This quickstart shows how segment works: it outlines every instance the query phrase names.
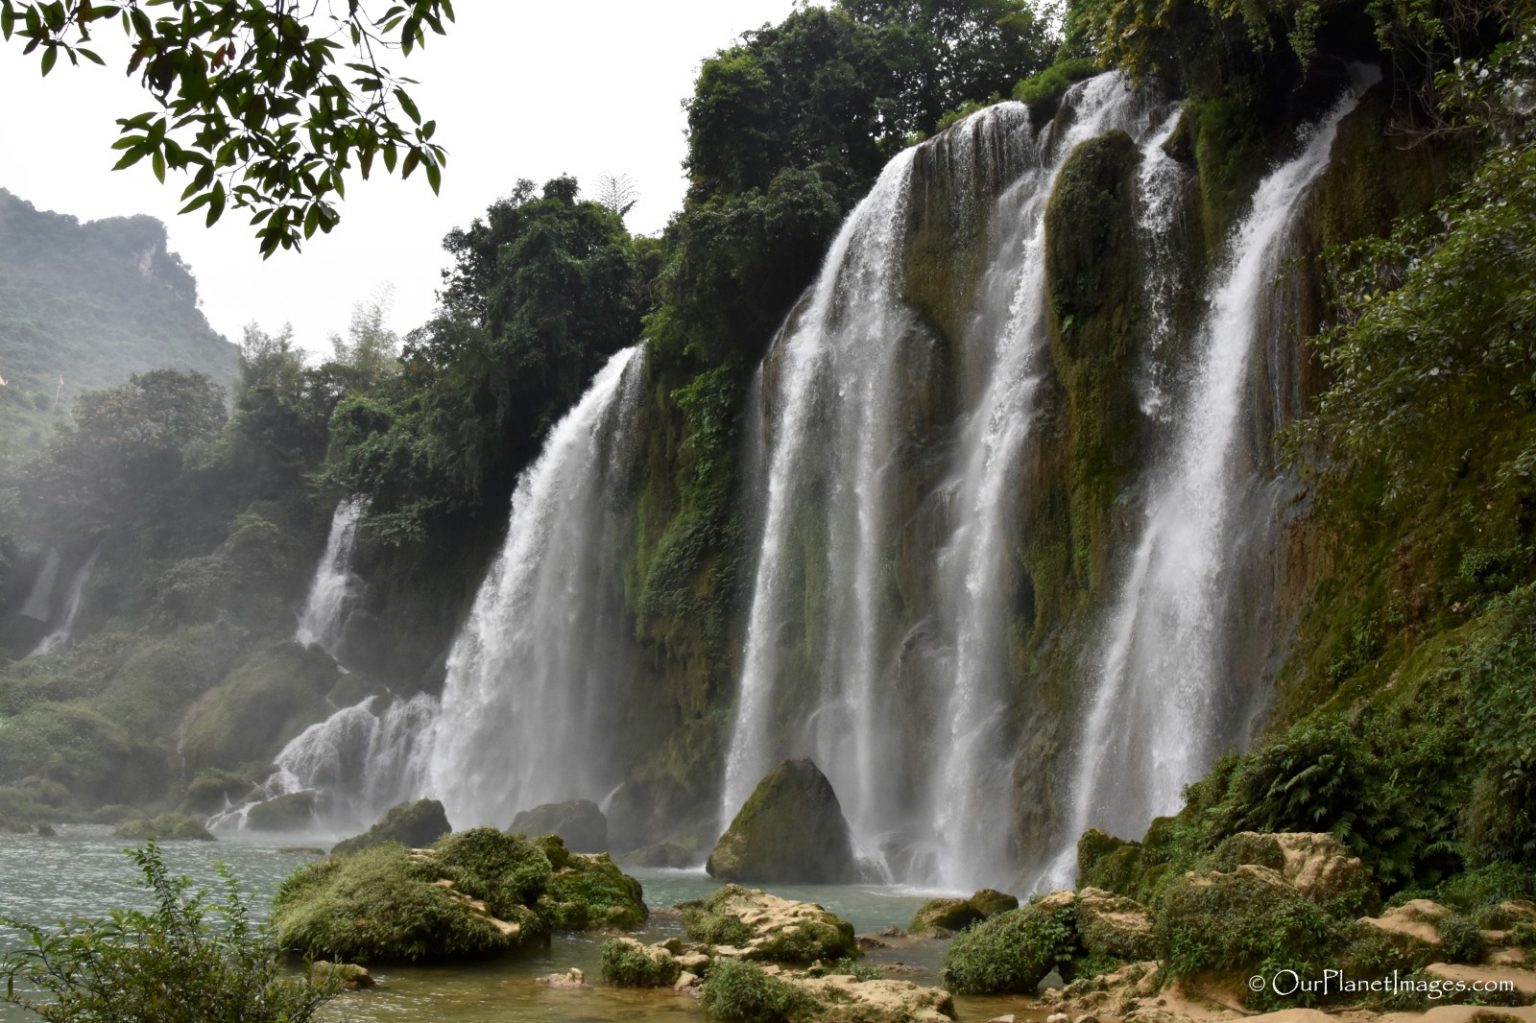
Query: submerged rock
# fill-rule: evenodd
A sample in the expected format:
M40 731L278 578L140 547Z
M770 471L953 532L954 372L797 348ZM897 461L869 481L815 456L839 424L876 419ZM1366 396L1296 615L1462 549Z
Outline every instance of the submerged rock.
M567 848L574 852L591 853L607 851L608 845L608 827L606 818L596 804L587 800L571 800L566 802L545 804L517 814L511 824L510 831L530 835L554 834L560 836Z
M852 883L860 879L850 831L831 783L810 759L784 761L765 776L715 846L705 866L711 876L725 881L759 883Z
M336 855L349 855L371 847L393 842L412 848L427 847L452 831L443 806L438 800L422 799L412 803L400 804L388 810L382 818L365 833L338 843L331 852Z
M324 987L332 982L333 976L337 986L342 989L355 990L374 987L376 982L367 969L359 965L348 963L335 963L325 960L319 960L312 963L310 976L311 984L316 987Z
M115 838L138 842L149 841L215 841L215 836L210 833L201 821L181 814L167 813L152 819L139 819L124 821L115 828L113 834Z

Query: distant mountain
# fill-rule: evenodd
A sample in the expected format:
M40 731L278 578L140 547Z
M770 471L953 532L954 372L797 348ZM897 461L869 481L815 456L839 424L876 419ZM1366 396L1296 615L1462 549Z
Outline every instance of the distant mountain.
M80 390L119 384L136 372L159 368L196 370L227 386L236 375L238 349L210 327L197 305L197 283L179 256L168 251L166 225L148 215L83 222L72 216L42 210L0 188L0 379L0 434L29 447L41 441L54 417L65 413Z

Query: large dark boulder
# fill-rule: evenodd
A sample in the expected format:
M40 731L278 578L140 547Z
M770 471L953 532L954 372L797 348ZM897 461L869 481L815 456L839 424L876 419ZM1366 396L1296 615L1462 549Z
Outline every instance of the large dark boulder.
M571 852L590 853L606 851L608 847L608 825L605 816L596 804L588 800L572 800L559 803L544 804L517 814L510 827L510 832L536 836L550 834L558 835Z
M390 809L369 831L339 843L332 850L333 855L350 855L367 848L393 842L412 848L425 848L452 831L443 806L438 800L422 799L412 803L400 804Z
M280 795L250 807L246 815L246 825L250 830L287 832L302 831L314 826L315 796L313 792L304 791Z
M784 761L765 776L715 846L705 867L711 876L726 881L752 883L853 883L859 878L849 827L830 782L810 759Z

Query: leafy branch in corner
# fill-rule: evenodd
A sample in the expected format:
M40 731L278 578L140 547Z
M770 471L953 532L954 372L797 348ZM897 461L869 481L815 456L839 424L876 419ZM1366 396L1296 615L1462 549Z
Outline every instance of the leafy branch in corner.
M40 53L44 76L63 58L106 64L93 45L97 29L118 21L130 44L126 74L137 75L158 106L154 110L119 119L118 170L146 159L162 184L169 170L191 175L182 213L204 210L210 226L230 207L249 210L264 258L280 248L297 249L318 230L327 233L340 221L335 202L345 197L345 175L355 168L366 180L377 160L406 179L419 168L437 193L447 154L434 140L436 122L424 119L406 88L416 82L393 74L379 56L394 51L405 57L454 19L451 0L408 0L379 9L359 0L163 0L0 0L0 37L22 41L25 54Z

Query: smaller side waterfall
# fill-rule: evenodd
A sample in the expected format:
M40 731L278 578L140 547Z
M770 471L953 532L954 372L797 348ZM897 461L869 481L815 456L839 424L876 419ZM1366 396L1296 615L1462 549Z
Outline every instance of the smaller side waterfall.
M56 627L46 635L28 656L44 655L66 647L71 642L74 627L82 605L86 587L93 573L101 550L99 545L76 572L71 582L66 598L63 616Z
M348 615L359 594L360 581L350 568L360 523L367 509L366 499L352 496L339 502L334 512L325 550L317 567L300 617L294 640L306 646L320 646L334 657L344 631Z
M45 624L52 618L52 610L59 572L60 556L58 548L49 548L43 562L19 614Z
M1226 652L1231 636L1227 612L1233 601L1233 507L1251 484L1236 470L1234 455L1244 415L1244 379L1266 318L1266 293L1281 268L1295 217L1311 185L1327 167L1336 129L1379 75L1358 82L1304 138L1300 152L1261 181L1248 214L1233 233L1229 260L1212 285L1207 315L1196 340L1197 371L1178 414L1178 431L1171 457L1153 479L1143 526L1107 629L1094 695L1081 735L1063 844L1044 882L1056 886L1071 884L1077 836L1091 825L1122 835L1141 835L1154 816L1176 810L1182 789L1208 767L1231 723L1222 708L1235 700Z

